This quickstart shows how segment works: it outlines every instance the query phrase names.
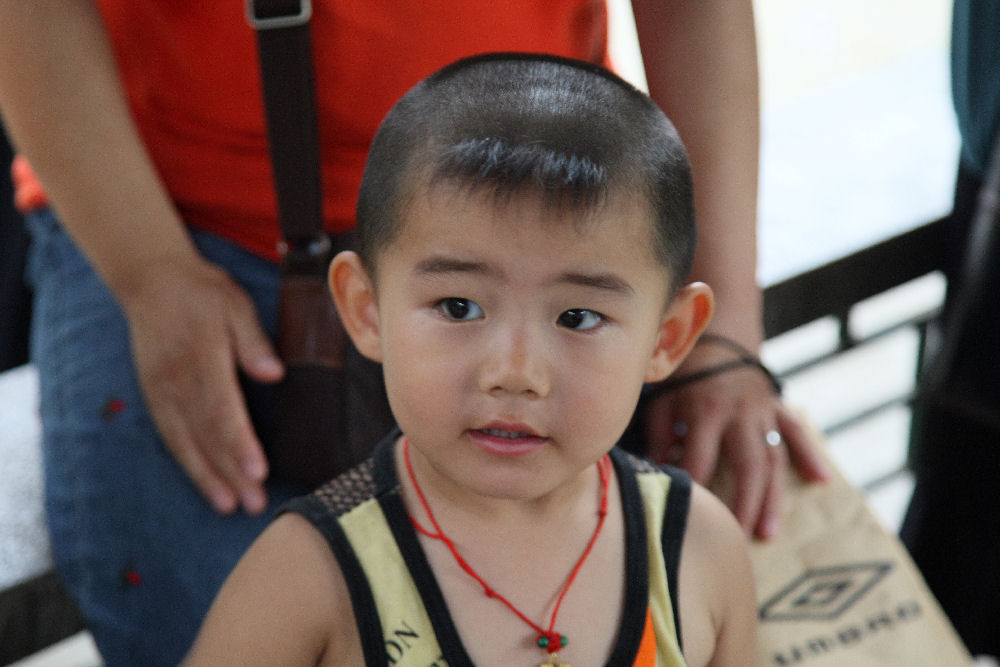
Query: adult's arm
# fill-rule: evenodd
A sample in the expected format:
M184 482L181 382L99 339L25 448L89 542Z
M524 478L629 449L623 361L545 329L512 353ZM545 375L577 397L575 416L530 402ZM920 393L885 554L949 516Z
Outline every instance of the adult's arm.
M249 298L226 274L199 256L146 151L130 114L101 16L93 0L0 0L0 112L17 149L26 155L40 177L63 224L118 300L129 322L133 354L146 401L166 444L199 489L220 512L233 511L240 503L250 512L260 512L266 503L262 483L268 467L252 427L237 383L237 366L262 382L279 379L283 370L259 324Z
M709 283L715 293L716 313L708 331L732 340L755 353L763 340L761 292L756 280L756 226L759 144L759 94L755 30L752 0L632 0L632 5L650 93L673 121L690 154L694 176L699 245L691 278ZM696 382L651 401L647 413L650 454L667 461L677 453L678 439L684 437L679 462L697 481L706 482L724 456L735 472L738 487L731 507L744 530L765 538L777 533L785 467L790 456L798 471L808 479L823 479L827 472L806 429L774 393L769 381L757 370L749 366ZM706 342L698 345L676 375L680 376L734 359L733 351L726 347ZM786 446L766 447L765 433L778 429Z

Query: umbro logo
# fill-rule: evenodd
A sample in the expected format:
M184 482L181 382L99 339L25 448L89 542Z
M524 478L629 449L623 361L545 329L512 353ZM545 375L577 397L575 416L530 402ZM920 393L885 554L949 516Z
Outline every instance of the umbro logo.
M890 561L846 565L809 570L790 583L761 607L759 616L762 621L834 620L876 585L894 567Z

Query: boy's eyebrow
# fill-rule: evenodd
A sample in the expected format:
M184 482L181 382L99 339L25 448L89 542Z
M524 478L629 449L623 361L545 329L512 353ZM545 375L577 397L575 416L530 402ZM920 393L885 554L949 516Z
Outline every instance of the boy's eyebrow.
M419 261L415 268L415 273L423 275L430 275L454 273L474 273L486 275L497 275L502 273L485 262L470 261L441 256L435 256ZM634 289L627 281L612 273L590 273L568 272L559 276L554 282L580 286L627 295L634 293Z
M628 295L634 292L632 286L625 280L611 273L584 274L582 273L567 273L560 276L558 282L565 283Z
M496 273L485 263L481 262L467 261L441 256L435 256L419 261L415 268L415 273L431 275L435 274L458 273L476 273L489 274Z

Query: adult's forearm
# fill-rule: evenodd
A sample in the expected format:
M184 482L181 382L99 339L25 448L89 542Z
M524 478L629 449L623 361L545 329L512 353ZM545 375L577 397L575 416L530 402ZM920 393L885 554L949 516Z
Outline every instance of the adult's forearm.
M45 186L50 199L66 227L119 299L125 302L158 262L187 262L195 257L194 250L145 150L129 111L104 25L94 2L90 0L0 0L0 111L16 148L28 157Z
M736 339L753 350L761 341L761 296L756 281L756 221L759 149L759 91L755 32L752 0L632 0L650 94L674 122L690 154L694 174L699 243L692 278L710 283L716 295L717 311L709 329Z

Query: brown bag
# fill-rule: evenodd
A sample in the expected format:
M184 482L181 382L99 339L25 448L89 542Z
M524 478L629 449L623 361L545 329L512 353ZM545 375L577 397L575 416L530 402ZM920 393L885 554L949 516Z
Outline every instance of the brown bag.
M286 367L286 377L276 388L272 432L263 439L274 478L315 486L352 467L367 458L375 444L393 428L393 420L385 395L380 366L359 354L349 339L337 313L325 280L314 276L286 276L281 284L278 349Z
M876 666L938 667L969 666L973 662L899 540L885 530L869 510L862 494L837 473L826 484L807 484L790 472L780 535L773 541L752 543L751 552L759 602L758 665L772 667L799 665L810 667ZM726 485L717 481L712 487L724 497Z

